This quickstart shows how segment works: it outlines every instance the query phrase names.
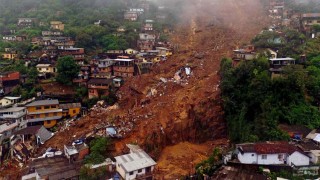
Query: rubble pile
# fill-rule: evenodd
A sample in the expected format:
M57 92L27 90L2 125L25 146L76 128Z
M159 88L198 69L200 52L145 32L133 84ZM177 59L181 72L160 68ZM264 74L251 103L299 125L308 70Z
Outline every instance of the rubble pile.
M219 86L220 82L219 71L221 58L230 55L234 47L249 40L263 28L264 23L260 1L246 0L240 3L233 0L229 0L222 3L216 4L215 11L221 18L217 23L214 19L213 24L223 24L219 26L206 26L212 23L212 16L201 12L213 12L211 5L195 7L200 9L188 19L188 23L178 24L175 32L172 36L172 43L179 47L178 51L166 61L153 68L150 73L126 79L126 83L121 87L117 94L119 101L117 107L109 107L99 104L90 110L89 114L79 120L75 121L75 125L70 125L68 131L63 131L55 136L46 143L45 147L67 144L81 137L87 137L97 135L107 135L107 127L114 127L121 138L115 141L115 150L120 153L125 148L125 144L134 142L148 149L154 157L159 157L162 149L169 145L185 141L192 143L199 143L226 137L226 126L221 105L220 91ZM201 29L200 33L194 33L194 29ZM167 170L162 174L168 174ZM187 155L184 160L188 161ZM181 16L186 15L181 12Z

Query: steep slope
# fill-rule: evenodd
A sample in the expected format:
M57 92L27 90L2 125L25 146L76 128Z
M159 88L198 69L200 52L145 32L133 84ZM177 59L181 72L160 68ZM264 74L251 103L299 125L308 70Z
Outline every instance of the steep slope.
M186 171L175 171L165 168L167 160L178 162L175 168L184 170L183 159L187 163L197 155L198 151L186 151L185 157L176 159L165 152L171 151L165 147L172 145L177 145L173 149L186 146L182 142L192 143L193 149L197 149L197 143L204 143L198 147L206 151L210 151L214 145L220 145L227 144L227 129L221 104L219 85L220 80L218 72L221 58L225 56L230 56L233 48L247 42L264 27L267 21L259 0L218 0L186 0L180 12L181 22L171 36L172 41L176 48L176 53L165 62L155 66L150 74L134 77L128 80L118 93L120 108L112 111L98 110L76 122L75 126L70 127L69 131L60 132L46 143L45 147L56 146L62 148L63 144L84 136L102 124L114 124L121 128L125 138L115 142L115 149L118 154L125 149L125 143L138 143L155 157L159 158L159 169L165 169L159 172L160 176L165 174L167 179L183 175ZM191 76L185 75L185 66L191 67ZM196 163L205 158L208 153L204 153L201 158L197 158ZM177 76L179 70L181 70L181 76ZM214 143L219 139L219 143Z

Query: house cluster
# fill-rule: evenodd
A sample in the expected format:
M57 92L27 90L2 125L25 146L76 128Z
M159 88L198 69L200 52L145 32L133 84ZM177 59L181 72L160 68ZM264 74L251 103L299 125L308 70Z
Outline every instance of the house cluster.
M88 88L88 97L90 98L103 96L108 95L110 88L119 88L121 85L124 79L138 75L148 73L153 64L158 63L167 59L167 57L172 55L172 51L165 47L156 47L156 50L149 50L144 52L140 52L137 50L131 49L121 50L110 50L105 53L98 54L98 55L91 59L89 65L82 65L78 77L72 81Z
M238 48L234 50L233 49L232 64L233 66L237 66L241 61L249 61L254 59L258 57L261 53L264 55L268 56L269 58L270 69L269 70L272 76L273 77L280 76L282 72L284 67L290 65L297 64L301 61L288 57L282 58L277 57L277 52L269 48L261 49L256 50L254 46L250 45L247 46L242 47L244 48Z
M119 49L109 50L103 53L98 54L91 59L87 65L82 64L78 77L72 81L88 88L88 97L91 98L104 96L109 94L109 90L112 88L119 88L124 80L133 76L148 73L153 64L166 60L172 53L171 44L168 42L164 42L160 41L158 33L154 29L155 20L147 19L143 21L137 44L137 49L131 48L123 50ZM136 21L138 17L144 14L149 8L147 1L141 1L138 6L141 8L129 8L125 13L125 20ZM122 33L127 30L121 25L117 30L118 33ZM132 16L135 18L127 18ZM142 16L140 19L144 19Z
M36 37L31 37L31 44L38 49L29 53L26 58L28 59L41 58L42 62L40 66L53 66L58 57L68 56L72 56L76 60L78 64L83 64L85 59L85 53L84 48L75 48L75 42L72 38L63 35L64 28L64 24L59 21L51 21L50 26L48 30L42 31L42 36ZM4 59L8 59L13 60L18 58L19 52L14 48L6 48L2 55ZM15 41L19 42L24 41L28 38L25 36L21 36L9 35L7 36L3 36L3 41ZM19 18L18 22L18 26L24 27L28 27L32 24L34 24L33 18ZM46 67L41 71L45 71ZM47 72L52 73L51 70Z
M63 151L56 149L49 148L43 156L36 158L30 163L29 170L22 178L23 180L38 179L79 179L80 175L80 169L79 162L82 162L85 156L89 154L89 149L85 142L81 141L78 141L69 146L65 145ZM107 158L102 164L86 165L90 169L94 170L98 168L103 168L104 174L106 174L106 179L122 179L126 180L141 179L153 179L153 175L155 168L156 162L144 151L140 147L136 145L128 144L127 146L129 149L129 153L114 157L113 159Z
M294 10L287 7L285 1L283 0L270 0L269 11L270 12L270 16L273 20L272 22L273 24L270 29L275 30L276 30L280 27L289 27L297 30L305 34L306 34L307 37L312 38L318 37L320 34L317 29L314 28L315 25L320 25L320 13L318 13L298 12Z
M1 105L0 114L0 162L9 157L23 163L28 160L39 145L50 139L54 135L48 129L56 126L58 122L65 118L73 118L81 114L81 103L70 103L60 104L58 100L37 100L26 104L20 103L20 97L5 97L0 100Z
M234 159L230 160L231 155L225 159L230 164L236 167L239 166L245 167L246 166L254 168L255 167L262 167L271 169L279 171L284 170L292 170L295 175L302 175L306 174L313 175L318 175L320 168L319 164L320 162L320 148L319 144L320 140L320 131L316 129L312 131L302 126L298 126L280 125L279 128L285 132L290 136L291 140L290 142L284 141L269 141L265 142L251 143L237 144L234 153Z

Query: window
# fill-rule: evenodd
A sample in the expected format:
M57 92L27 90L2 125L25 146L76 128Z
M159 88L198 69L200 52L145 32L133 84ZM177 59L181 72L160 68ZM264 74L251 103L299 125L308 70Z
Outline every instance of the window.
M141 173L142 171L142 169L140 169L139 168L138 173Z
M283 154L279 154L278 157L279 160L283 160Z
M56 106L54 105L52 105L51 108L56 108Z
M57 116L59 114L56 112L54 112L54 116Z
M50 109L50 106L44 106L44 109Z
M37 105L36 110L40 110L41 108L42 107L38 106Z
M40 114L38 114L37 113L36 118L40 118Z
M262 155L262 159L267 159L267 155Z
M45 113L45 117L49 117L49 114L47 113Z
M74 115L76 112L76 110L73 110Z
M133 171L128 173L130 174L128 175L133 175Z

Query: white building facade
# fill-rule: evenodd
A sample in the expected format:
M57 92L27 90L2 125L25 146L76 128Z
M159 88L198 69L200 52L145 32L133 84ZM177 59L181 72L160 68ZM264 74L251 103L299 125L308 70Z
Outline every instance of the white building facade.
M295 146L284 142L280 142L272 143L268 142L266 143L244 144L237 145L239 151L237 155L239 161L244 164L248 164L269 165L278 165L285 164L291 166L308 166L310 163L310 158Z

